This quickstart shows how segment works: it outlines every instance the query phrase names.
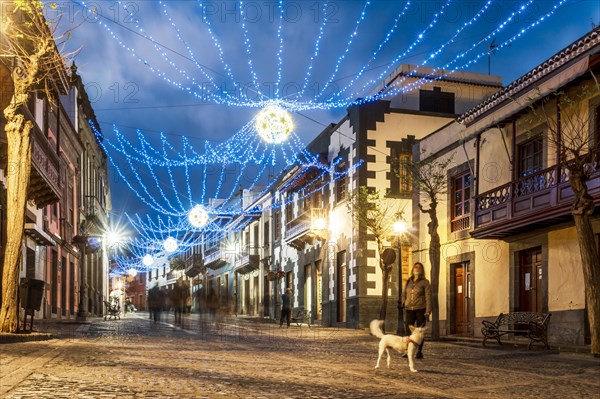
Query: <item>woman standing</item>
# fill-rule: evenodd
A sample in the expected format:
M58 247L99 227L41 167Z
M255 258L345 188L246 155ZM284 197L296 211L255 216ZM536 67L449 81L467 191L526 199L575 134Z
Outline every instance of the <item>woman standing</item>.
M402 293L402 304L406 312L405 321L407 325L412 325L418 327L424 327L427 319L431 312L431 291L430 282L424 277L424 268L422 263L416 262L412 268L411 274ZM422 351L423 343L420 344L416 356L417 359L423 359Z

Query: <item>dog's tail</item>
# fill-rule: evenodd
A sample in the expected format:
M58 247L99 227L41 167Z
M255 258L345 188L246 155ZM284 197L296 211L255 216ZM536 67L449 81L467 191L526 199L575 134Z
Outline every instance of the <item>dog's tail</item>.
M382 328L383 322L384 321L375 319L370 322L370 333L380 339L383 337L383 333Z

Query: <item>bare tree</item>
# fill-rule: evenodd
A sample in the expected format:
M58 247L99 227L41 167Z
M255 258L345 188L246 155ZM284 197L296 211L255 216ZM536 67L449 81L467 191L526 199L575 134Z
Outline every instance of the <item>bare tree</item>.
M14 91L10 102L3 112L6 122L5 128L7 139L7 162L8 166L7 181L7 216L6 231L7 241L2 272L2 301L0 311L0 332L16 332L18 328L17 312L18 308L17 297L18 278L26 203L31 171L31 132L33 122L25 118L22 110L31 96L40 91L53 105L56 94L51 82L57 75L65 73L65 59L58 50L57 46L63 38L68 38L69 32L56 36L58 21L51 22L46 21L42 13L44 5L38 0L14 0L3 2L2 17L3 38L2 53L8 52L11 57L2 57L3 62L10 62Z
M546 126L549 148L556 150L558 166L565 172L557 175L568 180L575 197L571 212L574 222L580 251L585 287L585 295L591 332L591 352L596 356L600 356L600 259L591 220L595 208L593 199L589 192L587 183L593 175L597 177L600 173L600 127L593 124L594 111L589 109L589 100L600 96L600 86L596 77L590 69L592 78L573 88L554 92L547 96L538 95L527 99L527 105L530 111L525 117L525 122L532 128L542 125Z
M439 339L440 335L439 324L439 292L441 249L440 237L438 233L439 222L437 215L437 209L440 199L447 195L448 169L454 158L454 154L445 159L428 158L407 165L410 173L403 175L399 174L400 179L408 177L412 180L413 190L419 193L419 201L417 204L422 213L429 215L430 220L427 225L430 238L429 249L429 255L431 267L432 309L432 322L431 333L433 339Z
M399 204L394 200L383 198L379 191L369 191L367 187L361 186L358 191L352 195L347 205L348 211L354 219L370 233L374 236L378 249L379 265L382 272L382 300L379 318L381 320L385 320L388 300L388 292L391 273L393 268L393 264L386 265L383 260L383 254L385 242L388 237L393 234L393 223L402 212L399 208Z

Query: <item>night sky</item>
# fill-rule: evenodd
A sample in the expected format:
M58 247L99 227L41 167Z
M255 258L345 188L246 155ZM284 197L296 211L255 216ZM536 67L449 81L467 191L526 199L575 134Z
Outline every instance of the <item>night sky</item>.
M201 148L204 141L219 142L228 139L258 112L258 108L218 104L192 95L186 87L210 87L214 84L231 90L230 100L237 101L242 91L257 99L253 90L236 90L230 75L240 87L253 86L256 79L264 98L286 97L301 102L323 103L327 95L338 94L343 100L367 96L379 78L401 63L439 67L451 62L458 55L472 49L454 67L459 67L486 50L493 37L483 40L516 10L525 6L495 37L495 45L501 44L525 28L523 35L491 55L491 73L502 76L505 85L522 75L600 23L600 2L593 0L566 1L554 14L527 30L561 1L490 1L475 23L465 25L486 5L485 1L433 1L373 1L365 7L365 1L283 1L284 16L281 20L277 1L207 2L189 0L160 2L151 1L96 1L85 5L96 12L86 11L82 3L64 2L48 13L62 13L61 25L75 28L68 44L69 49L81 48L75 59L105 136L113 138L112 124L133 141L138 128L152 141L162 132L177 146L186 135L191 145ZM306 144L329 123L338 121L346 112L343 106L328 110L308 110L294 116L298 136ZM144 207L111 168L114 221L124 212L144 212ZM464 70L488 74L487 55ZM307 72L319 35L320 45L308 79ZM396 20L396 30L373 58ZM432 58L430 57L464 27L458 35ZM296 92L306 82L308 87L300 98ZM181 82L182 89L167 81ZM222 50L222 63L215 40ZM356 75L366 65L364 75ZM276 96L276 83L279 79L279 91ZM364 10L364 19L356 24Z

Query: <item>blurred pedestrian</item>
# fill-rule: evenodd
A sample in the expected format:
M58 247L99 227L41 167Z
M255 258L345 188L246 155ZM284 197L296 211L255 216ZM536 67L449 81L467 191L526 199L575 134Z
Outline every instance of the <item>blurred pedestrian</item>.
M282 296L282 304L280 320L280 327L282 327L283 323L285 317L287 324L288 329L290 326L291 308L292 290L291 288L287 288L285 293Z
M208 306L210 320L213 321L215 320L217 309L219 305L218 303L218 299L215 291L213 287L211 287L208 293L207 302L207 308Z
M158 322L159 291L158 285L156 285L148 291L147 301L148 303L148 307L150 314L150 319L154 320L155 323Z
M411 274L402 293L402 302L399 306L403 305L406 312L406 316L405 321L406 325L412 325L416 327L424 327L428 318L431 313L431 289L430 282L425 278L424 267L422 263L416 262L412 268ZM416 358L421 360L423 357L422 351L424 341L419 346Z
M166 291L163 289L159 289L157 297L156 315L156 319L159 321L161 317L161 313L165 308L167 304L167 299L168 295Z

